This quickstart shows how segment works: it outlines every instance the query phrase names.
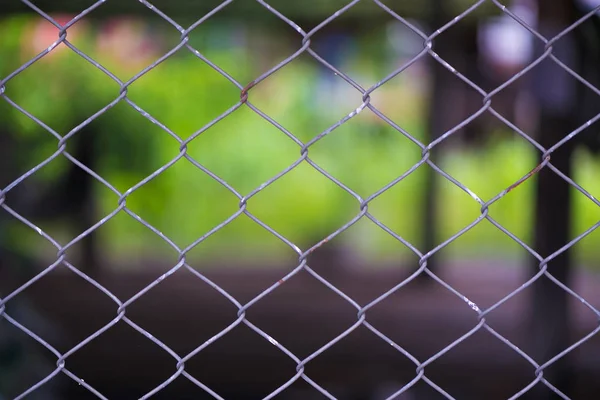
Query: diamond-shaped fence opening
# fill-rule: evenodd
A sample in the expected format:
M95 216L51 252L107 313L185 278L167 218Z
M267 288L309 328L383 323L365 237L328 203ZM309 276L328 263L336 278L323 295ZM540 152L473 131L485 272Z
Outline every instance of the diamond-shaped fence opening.
M600 281L594 268L600 255L594 240L600 227L597 172L600 77L600 4L592 0L400 2L374 0L285 2L253 1L194 2L63 2L12 0L0 5L0 213L0 399L73 398L455 399L466 398L507 399L589 399L599 393L600 353Z

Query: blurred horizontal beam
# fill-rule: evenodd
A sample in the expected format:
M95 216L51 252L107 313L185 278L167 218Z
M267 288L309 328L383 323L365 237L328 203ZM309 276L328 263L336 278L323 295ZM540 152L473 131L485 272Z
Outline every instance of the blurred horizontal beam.
M269 4L284 15L293 20L301 20L320 21L324 20L349 3L349 0L305 0L301 1L273 0ZM165 14L178 19L198 19L222 3L217 1L171 0L155 0L150 3ZM223 8L217 15L221 17L242 18L250 22L265 22L265 20L273 20L273 15L258 3L254 1L243 1L237 0ZM91 16L100 17L122 14L148 14L149 10L138 1L124 1L108 0L92 12ZM344 13L343 19L348 19L373 22L382 18L391 18L387 13L372 1L360 1ZM421 2L415 1L389 0L384 3L402 17L413 18L427 18L431 9L429 0ZM33 3L40 9L47 13L79 13L86 8L82 3L69 0L38 0ZM31 8L19 0L3 0L0 6L0 15L13 13L34 12ZM466 9L474 2L467 0L451 0L454 17ZM475 17L500 11L490 3L485 3L469 15ZM85 1L88 8L94 1Z

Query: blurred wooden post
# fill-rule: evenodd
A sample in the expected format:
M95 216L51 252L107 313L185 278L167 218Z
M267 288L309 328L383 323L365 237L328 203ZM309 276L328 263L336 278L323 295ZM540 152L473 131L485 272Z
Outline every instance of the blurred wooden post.
M25 254L19 249L12 247L16 241L11 230L11 224L16 220L9 213L0 207L0 281L3 284L8 282L7 276L17 280L21 284L31 278L31 274L35 271L35 263L31 254ZM22 157L19 151L20 149L14 135L5 128L0 127L0 188L4 188L18 177L17 173L21 168L17 158ZM24 202L23 196L20 192L20 185L10 191L6 196L6 204L19 211L19 205ZM0 289L0 296L7 293L9 289L3 285Z
M533 357L539 364L543 364L570 346L569 331L568 293L543 275L533 286L533 292L531 316L531 336ZM540 116L538 137L540 144L546 148L550 148L576 128L574 109L577 101L574 95L574 84L557 65L550 60L546 60L541 64L534 77L537 82L536 90L540 107ZM534 249L543 257L547 257L569 242L570 238L570 212L571 208L570 187L564 180L548 168L544 168L538 173L535 204L535 230ZM573 22L572 2L568 0L546 1L539 0L538 4L539 8L539 32L548 38L557 34ZM572 395L574 377L568 354L554 363L544 373L544 378L568 396ZM548 272L565 285L570 286L572 268L571 251L567 250L548 264ZM572 142L568 142L551 154L551 163L566 175L572 172L571 161L574 146ZM544 384L539 384L531 391L530 398L537 400L553 399L557 397ZM555 46L555 54L561 59L560 50L570 50L568 42L561 44L557 42ZM539 262L534 259L531 266L532 273L539 272ZM547 90L554 85L552 91Z
M97 223L100 218L98 214L97 196L94 192L94 178L77 166L73 165L67 185L70 187L70 191L65 194L64 201L73 205L73 214L67 214L71 219L76 236L82 233ZM97 172L97 166L100 159L102 150L98 138L103 133L91 127L81 132L89 134L78 139L74 156L81 162L92 170ZM78 268L87 273L96 272L100 266L97 231L93 231L79 243L81 249ZM71 195L76 198L70 200Z
M12 143L10 133L5 130L0 128L0 189L6 187L10 182L12 178L8 172L14 170L13 159L12 155L14 151L14 143ZM0 208L0 274L6 273L5 269L7 269L12 263L12 253L9 242L10 237L8 227L10 216L4 209Z
M543 275L533 286L532 328L531 333L535 360L541 364L549 360L569 346L569 332L568 293ZM570 210L571 206L569 185L549 169L545 168L538 175L535 205L535 232L534 249L545 258L567 243L570 237ZM547 148L559 141L569 130L570 122L547 113L543 113L540 126L541 132L541 144ZM544 372L544 378L568 395L572 380L568 356L554 363L549 370ZM571 252L567 250L548 264L548 272L568 287L571 281ZM572 146L567 144L552 154L551 163L565 174L570 175ZM536 399L554 398L548 390L539 385L540 389ZM539 269L539 262L534 259L531 273L537 273Z
M426 127L422 143L427 145L438 138L448 130L458 125L472 112L479 108L467 107L465 101L471 93L467 85L438 62L430 58L429 108L426 115ZM433 50L443 59L462 72L468 71L471 75L475 75L476 69L473 65L477 60L477 49L476 26L470 21L446 31L433 39ZM423 182L422 200L423 208L422 224L423 228L420 250L425 253L433 249L440 242L437 236L439 224L437 201L439 194L439 175L429 166L422 166ZM449 22L456 11L443 6L445 3L432 3L430 7L429 22L429 31L434 31ZM427 266L430 271L435 273L438 269L440 257L436 254L428 259ZM439 166L439 158L433 155L440 153L440 148L436 147L430 154L430 160ZM478 124L473 123L467 128L480 132ZM420 278L428 281L429 274L419 274ZM464 136L467 129L461 129L460 135ZM440 147L445 147L446 140ZM480 80L478 75L475 80Z
M427 145L442 134L444 122L445 98L446 89L443 77L444 67L430 57L431 66L430 71L429 108L427 115L427 126L424 133L423 143ZM423 208L423 233L421 251L425 253L435 248L438 221L437 214L437 204L436 199L438 194L437 185L437 174L430 166L426 165L423 168L423 189L421 193ZM443 4L430 4L430 31L437 29L445 23L445 14ZM427 260L427 268L434 273L437 268L437 259L435 255ZM440 35L434 39L434 50L443 47L444 35ZM428 281L429 276L423 273L418 276L422 280ZM433 153L429 159L434 160Z

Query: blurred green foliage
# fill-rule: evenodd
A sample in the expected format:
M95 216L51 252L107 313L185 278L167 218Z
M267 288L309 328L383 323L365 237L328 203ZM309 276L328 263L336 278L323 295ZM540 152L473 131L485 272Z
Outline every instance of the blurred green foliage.
M184 140L237 104L241 90L185 49L136 80L127 88L127 97L146 113ZM285 134L244 105L188 143L187 153L245 196L293 164L300 156L300 147ZM127 196L127 207L180 246L185 247L237 212L239 200L227 189L183 158ZM119 96L119 85L77 54L67 50L51 58L40 60L6 83L6 95L62 136ZM309 158L364 198L374 193L419 162L421 150L366 109L310 148ZM307 248L359 214L359 201L304 162L248 200L248 211L299 246ZM361 105L361 95L339 79L328 81L322 67L304 55L251 90L249 98L252 103L305 143ZM91 122L89 131L80 133L99 135L100 161L97 172L122 194L181 155L178 141L123 100ZM490 199L529 171L536 163L536 154L524 140L503 135L486 149L454 148L442 153L440 165L484 200ZM290 249L243 214L191 252L196 256L250 257L267 259L290 253ZM369 211L384 224L418 247L422 231L422 189L423 167L370 203ZM373 93L373 103L412 135L421 139L425 125L426 98L418 84L419 72L409 70ZM175 254L157 235L122 211L98 230L113 257L162 256ZM23 146L22 157L12 174L16 177L55 153L57 141L30 119L3 101L0 105L0 120ZM283 57L253 53L243 46L204 39L202 53L244 85L296 49L284 46ZM522 254L520 247L486 220L441 252L447 256L516 256ZM451 183L441 178L437 212L440 216L439 242L443 242L478 217L480 207L471 197ZM515 235L531 244L533 182L528 181L491 207L490 214ZM366 256L380 258L408 256L408 249L369 221L363 220L338 238ZM33 22L27 17L14 17L0 23L0 76L5 77L27 60L22 42ZM360 51L339 67L371 86L394 68L369 55L381 53L383 49L363 40ZM125 82L142 69L98 51L97 31L90 27L72 41L77 46ZM600 169L600 162L581 152L577 158L576 181L593 194L600 194L600 183L594 173ZM596 205L575 192L574 232L581 233L600 219ZM102 210L98 221L117 207L118 196L99 183L96 188ZM52 182L69 163L59 158L37 172L31 179ZM600 255L592 235L577 246L578 254L588 261ZM48 233L61 232L60 222L38 222ZM147 65L166 52L167 47L148 60ZM333 86L323 90L324 81Z

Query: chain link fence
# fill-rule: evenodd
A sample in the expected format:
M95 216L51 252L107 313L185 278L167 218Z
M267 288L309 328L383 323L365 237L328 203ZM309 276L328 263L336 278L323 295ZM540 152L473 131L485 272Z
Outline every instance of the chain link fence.
M0 204L3 211L39 234L57 249L56 261L14 291L4 294L0 300L0 318L33 339L56 357L56 370L15 398L27 398L62 373L100 399L108 398L68 368L69 358L120 322L130 326L173 358L173 375L140 398L152 398L177 379L187 379L218 400L224 397L186 371L186 363L241 324L245 325L296 363L296 372L290 374L290 379L264 398L270 399L282 394L296 381L303 380L328 399L337 398L307 372L307 365L360 327L364 327L414 364L414 378L387 398L399 398L419 382L424 382L446 399L455 399L453 395L427 376L427 367L479 331L485 330L505 345L507 352L514 352L531 365L531 382L509 398L518 399L542 384L560 398L571 398L547 379L545 371L600 331L600 325L552 357L537 361L506 338L488 323L488 316L512 298L540 280L548 280L600 317L600 311L547 270L550 263L597 228L600 221L551 254L540 254L493 218L490 207L528 179L532 179L543 170L550 170L598 206L600 202L553 164L553 154L600 118L600 113L552 145L545 147L494 109L494 97L545 60L550 60L598 96L600 90L553 54L554 45L585 21L597 15L600 5L553 36L544 36L498 1L479 0L432 33L424 32L379 0L372 2L419 36L424 44L416 56L371 87L362 87L350 76L329 63L310 46L313 36L361 1L351 1L308 32L266 1L255 1L298 33L298 49L274 67L250 82L239 82L189 44L189 33L225 8L236 7L235 0L225 1L188 27L182 26L148 1L139 0L146 8L168 23L181 34L179 44L127 81L123 81L98 62L72 44L68 37L69 29L104 5L107 1L97 1L63 26L29 0L22 0L23 4L59 29L59 36L52 45L8 75L0 78L0 97L56 138L57 149L53 155L15 179L0 191ZM10 98L5 92L12 79L50 53L61 43L120 85L114 100L68 132L57 132ZM68 152L68 143L78 132L118 103L126 103L173 138L173 146L178 146L179 154L169 162L123 193ZM184 140L128 97L128 90L142 76L179 51L189 52L223 76L239 90L239 101L221 115ZM200 135L241 107L248 107L298 146L298 159L284 170L248 193L240 192L188 154L187 146ZM127 200L130 195L175 164L188 162L220 184L239 200L239 210L185 248L178 247L170 238L128 208ZM297 266L250 301L242 303L220 286L190 266L186 254L243 214L295 251L298 257ZM311 147L352 118L363 112L371 112L414 144L414 151L421 154L421 160L384 187L367 197L360 196L311 159ZM308 54L359 93L363 98L346 116L305 143L252 103L252 89L304 54ZM543 54L501 85L490 91L485 91L439 56L434 47L437 38L484 5L493 6L528 30L544 49ZM66 259L70 249L119 213L125 213L153 232L179 254L172 268L129 299L120 298ZM443 280L427 266L429 259L486 219L538 261L539 271L517 289L507 294L493 305L484 309ZM481 107L462 122L428 143L423 143L371 104L371 94L415 63L430 57L479 94L481 98ZM310 248L301 248L252 214L247 206L249 200L304 162L356 199L356 216ZM11 207L11 192L46 165L61 157L65 157L115 194L115 209L68 243L60 243ZM356 224L360 220L369 220L419 257L418 268L407 278L366 304L360 304L335 286L309 265L308 258L310 254ZM445 171L430 158L431 152L459 130L486 113L492 115L538 150L539 162L531 171L490 199L482 199L464 184ZM209 285L237 308L237 320L187 354L179 354L127 316L127 308L182 268L198 277L198 286ZM469 195L480 212L480 216L454 235L433 248L417 248L368 212L370 203L415 172L419 168L428 168ZM66 267L112 300L116 309L114 319L66 352L59 351L7 310L14 298L55 269ZM373 325L368 321L369 310L420 276L426 275L458 298L477 315L478 322L472 329L426 359L419 359L382 332L382 327ZM356 321L343 332L305 358L300 358L247 317L248 310L274 291L285 291L285 283L302 271L306 272L356 310Z

